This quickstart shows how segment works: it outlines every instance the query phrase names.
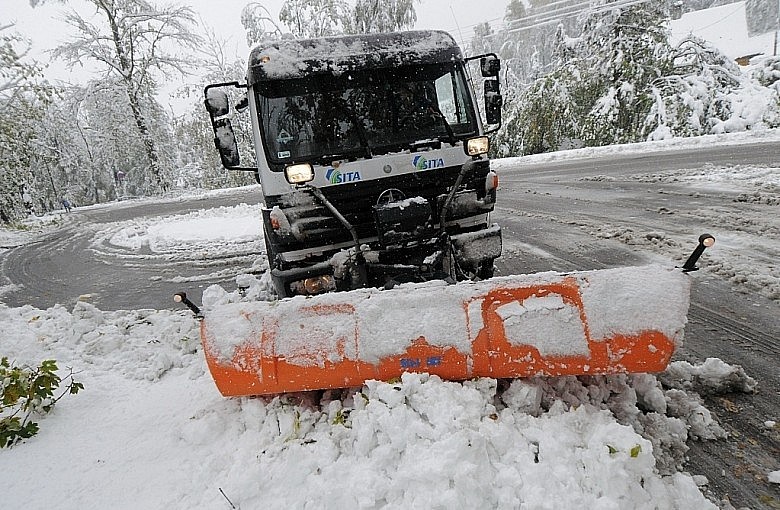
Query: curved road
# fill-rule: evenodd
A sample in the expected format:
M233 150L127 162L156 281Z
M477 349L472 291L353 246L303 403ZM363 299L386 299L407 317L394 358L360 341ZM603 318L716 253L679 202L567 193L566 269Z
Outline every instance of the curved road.
M766 473L780 469L780 430L763 425L768 420L780 421L780 345L780 291L763 279L740 275L749 267L749 274L776 271L780 256L780 192L769 189L749 193L699 186L675 173L680 169L707 171L719 167L780 169L780 148L775 141L751 145L721 146L691 150L588 158L554 163L528 164L511 160L498 161L502 187L494 220L504 228L504 254L498 263L499 274L612 267L674 259L679 265L692 250L700 233L709 232L721 240L702 257L705 270L693 274L694 286L685 343L675 356L695 363L714 356L741 366L759 382L759 394L704 395L706 407L716 413L730 437L719 441L689 441L689 472L708 476L707 490L718 500L726 498L735 506L780 508L780 487L767 482ZM70 307L80 295L89 294L92 302L103 309L172 308L171 294L184 289L199 303L202 289L212 283L230 284L232 274L247 271L257 253L239 253L220 259L197 253L158 258L146 256L135 259L95 238L107 225L138 218L181 214L198 209L261 201L259 188L255 186L213 198L181 202L125 203L118 207L76 210L67 226L31 244L0 254L0 270L5 281L18 287L0 298L10 306L31 304L42 309L60 303ZM191 283L200 274L213 273L216 267L218 276Z
M223 206L234 206L239 203L256 204L262 200L259 186L251 186L209 198L152 202L130 201L105 207L74 209L64 226L32 243L18 247L0 255L0 285L14 284L14 289L0 296L0 300L10 306L32 305L41 309L60 304L70 307L82 296L103 310L176 308L171 297L176 292L185 290L194 302L200 302L202 290L214 283L230 285L236 273L247 271L257 257L257 252L234 253L228 256L197 252L185 252L160 255L149 253L133 253L110 244L105 233L115 231L117 224L124 225L134 220L184 214L194 211Z

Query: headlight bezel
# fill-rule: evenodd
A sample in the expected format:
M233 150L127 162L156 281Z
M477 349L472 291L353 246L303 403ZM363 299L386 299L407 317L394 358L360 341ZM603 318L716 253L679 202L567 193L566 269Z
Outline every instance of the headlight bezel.
M288 183L295 185L301 185L313 180L315 176L313 166L309 163L295 163L285 167L283 172Z
M464 141L463 147L466 154L473 157L484 155L488 153L490 148L490 141L489 137L484 135L471 138Z

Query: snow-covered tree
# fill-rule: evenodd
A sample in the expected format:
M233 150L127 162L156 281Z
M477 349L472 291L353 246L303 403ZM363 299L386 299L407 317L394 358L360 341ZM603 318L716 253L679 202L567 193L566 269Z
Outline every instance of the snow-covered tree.
M155 73L184 72L190 63L188 58L176 52L181 48L193 48L201 39L190 30L195 21L193 11L187 7L172 6L159 8L144 0L89 0L96 10L97 18L86 18L74 11L69 11L64 20L75 29L78 34L56 49L53 55L63 58L72 66L88 60L95 61L103 67L104 80L122 84L126 95L125 102L129 107L139 136L145 148L147 164L151 174L152 189L165 190L169 185L169 169L164 166L152 125L152 113L147 107L156 105L154 98L156 90ZM99 18L99 24L92 21Z
M50 105L38 129L39 150L33 162L40 179L40 193L45 196L49 209L57 207L63 197L78 205L85 205L104 202L128 195L135 196L148 194L154 183L150 183L151 176L141 162L146 161L146 149L138 134L131 109L126 99L126 90L123 83L93 80L85 85L75 85L64 88L55 102ZM167 119L159 107L144 103L143 107L150 122L150 129L160 149L161 165L172 167L173 152Z
M13 30L13 25L0 26L0 223L10 223L42 208L37 190L36 177L32 164L38 151L37 129L47 107L55 97L55 89L44 80L41 66L27 57L29 43Z
M768 78L773 74L771 58L761 59L745 72L732 60L704 40L690 36L676 47L670 57L674 72L658 82L659 95L664 102L658 106L658 111L665 111L665 117L659 115L657 131L652 134L652 138L675 136L692 136L704 134L738 131L760 127L776 127L780 125L780 91Z
M257 2L251 2L242 9L241 16L241 21L246 33L247 44L251 47L265 40L272 39L279 39L282 35L282 31L266 7Z
M294 36L310 38L334 35L342 32L342 20L347 16L348 8L346 2L341 0L286 0L283 4L279 14L279 20L288 27Z
M652 127L645 125L654 99L654 81L667 72L669 47L664 21L667 14L663 3L646 3L640 5L591 12L579 37L571 38L560 25L555 38L556 47L551 60L552 71L534 81L524 92L508 96L506 122L496 141L501 154L541 152L582 145L597 145L634 141L646 138Z
M417 18L414 3L421 0L284 0L278 17L281 22L294 37L310 38L342 34L389 32L413 28ZM276 23L266 7L257 2L251 2L243 9L241 20L247 34L247 40L250 46L265 40L281 39L283 31Z
M486 53L493 51L490 39L495 33L488 22L483 22L476 25L473 30L473 36L470 45L470 52L475 55Z
M589 16L583 31L581 45L587 53L581 54L580 60L584 66L590 91L581 100L592 105L582 125L581 138L588 145L599 145L631 142L645 139L647 135L645 123L647 113L652 103L654 82L671 71L668 60L669 50L667 21L669 12L664 2L649 2L632 7L610 10Z
M540 152L580 146L591 146L751 129L758 126L773 127L780 125L780 99L771 77L775 75L774 62L753 69L753 78L722 53L702 40L690 36L676 47L669 45L665 20L668 15L664 1L610 8L610 2L604 2L603 7L590 13L579 37L569 37L559 28L551 72L537 79L524 90L507 92L504 127L496 136L494 145L499 155Z
M525 5L519 0L510 0L510 1L506 8L504 19L509 22L516 20L522 19L526 16L526 12Z
M413 27L417 19L414 4L415 0L356 0L354 7L343 20L344 31L350 34L388 32L409 29Z

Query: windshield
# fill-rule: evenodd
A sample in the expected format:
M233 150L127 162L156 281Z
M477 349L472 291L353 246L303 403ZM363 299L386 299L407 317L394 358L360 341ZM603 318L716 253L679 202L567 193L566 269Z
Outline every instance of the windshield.
M262 82L258 84L257 93L263 135L270 162L281 163L296 160L376 155L408 148L416 142L431 140L449 141L476 133L477 128L474 110L461 67L455 64L436 64L345 72L337 76L329 74L314 75L300 79Z

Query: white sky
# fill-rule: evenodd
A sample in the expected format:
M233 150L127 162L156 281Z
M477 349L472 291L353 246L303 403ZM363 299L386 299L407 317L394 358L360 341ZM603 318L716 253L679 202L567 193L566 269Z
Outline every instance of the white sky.
M90 78L90 64L85 61L85 67L68 70L62 62L50 61L46 51L67 40L73 30L61 20L66 9L73 8L87 18L94 10L86 0L69 0L64 5L55 0L49 0L43 5L33 9L27 0L0 0L0 26L15 21L16 30L32 42L30 56L42 63L49 64L45 74L50 81L62 81L74 83L85 82ZM509 0L481 0L478 4L469 0L423 0L415 6L418 18L415 29L442 29L448 31L461 43L469 41L474 26L485 20L494 25L501 22ZM216 32L217 36L232 42L227 48L246 59L248 53L244 29L240 22L240 12L251 0L152 1L160 5L169 4L188 5ZM164 87L160 99L163 103L168 102L176 111L186 108L186 100L174 97L175 91L185 84L183 79L178 83L171 83ZM261 4L276 18L284 0L262 0ZM200 83L196 78L189 77L187 81Z
M64 5L55 0L48 0L44 5L33 9L27 0L0 0L0 25L15 21L17 30L32 41L31 56L44 63L48 63L47 76L52 81L84 82L90 77L89 67L68 70L61 62L50 62L46 51L67 39L72 30L60 20L65 9L72 7L87 17L93 10L87 0L70 0ZM678 40L690 32L709 40L732 58L753 53L772 53L772 33L748 39L745 23L744 1L722 7L686 14L683 18L672 23L672 41ZM471 0L422 0L416 7L418 19L415 29L442 29L448 31L463 44L471 39L473 26L486 20L496 27L500 24L509 0L482 0L477 3ZM241 10L251 0L196 0L176 3L189 5L220 37L231 41L229 48L245 58L248 53L244 31L240 21ZM265 0L260 2L276 17L284 0ZM170 95L183 84L184 80L163 87ZM178 105L183 100L168 100Z
M86 16L90 13L89 4L83 0L69 0L66 6L50 0L45 4L33 9L26 0L0 0L0 23L15 22L18 31L32 40L34 54L39 55L44 51L67 39L70 28L59 19L66 8L73 8ZM502 18L509 0L481 0L478 5L470 0L456 0L449 2L441 0L424 0L415 6L418 18L415 28L422 29L441 29L451 32L455 38L461 41L470 39L473 27L483 21L499 22ZM218 36L232 39L238 52L243 55L247 53L244 30L240 22L240 12L251 0L197 0L177 3L190 6L206 23L214 28ZM284 0L265 0L260 3L264 6L276 17ZM57 70L58 78L61 72ZM162 4L167 2L156 2Z

